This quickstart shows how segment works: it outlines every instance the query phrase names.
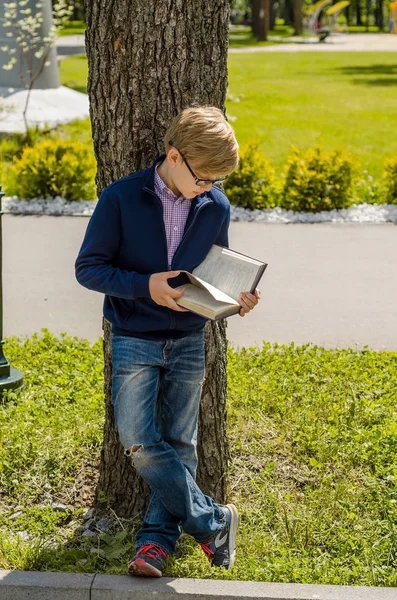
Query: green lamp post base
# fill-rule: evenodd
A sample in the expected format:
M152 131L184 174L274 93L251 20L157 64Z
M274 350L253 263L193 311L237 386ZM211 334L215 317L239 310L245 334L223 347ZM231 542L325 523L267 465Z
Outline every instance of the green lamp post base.
M4 390L13 389L17 389L23 385L23 374L15 368L10 367L10 372L8 376L0 378L0 396Z
M23 383L23 374L19 371L11 367L3 352L3 347L4 343L3 336L3 296L2 273L2 217L3 213L2 208L2 197L5 195L0 184L0 399L2 399L4 390L13 390L22 387Z

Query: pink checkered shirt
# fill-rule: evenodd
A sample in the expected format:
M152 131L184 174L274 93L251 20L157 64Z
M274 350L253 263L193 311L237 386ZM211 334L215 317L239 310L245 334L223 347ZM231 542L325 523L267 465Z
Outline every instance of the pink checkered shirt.
M191 199L186 199L182 194L178 197L168 188L159 175L157 171L159 164L155 170L155 175L154 188L157 195L161 200L163 207L163 216L167 240L168 256L168 266L170 270L173 256L182 239L186 222L191 205Z

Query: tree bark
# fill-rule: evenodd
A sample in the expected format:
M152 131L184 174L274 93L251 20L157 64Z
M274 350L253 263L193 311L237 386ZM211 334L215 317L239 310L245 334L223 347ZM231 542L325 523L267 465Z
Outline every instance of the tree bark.
M366 0L366 30L368 33L370 24L371 6L371 0Z
M259 0L258 15L257 14L258 19L256 27L256 32L257 30L256 36L258 41L266 41L269 27L270 13L270 0Z
M92 2L85 0L87 25L86 42L89 72L88 89L94 146L98 167L96 180L98 193L112 181L148 166L163 149L163 137L170 120L186 106L208 104L224 108L227 85L227 64L230 0L219 0L210 3L205 0L176 1L158 0L154 3L143 0L99 0ZM202 490L221 503L225 501L227 486L228 445L226 435L226 341L225 324L206 325L206 354L207 374L203 389L199 419L198 448L199 462L197 480ZM149 489L124 454L115 428L111 400L111 352L109 323L104 319L105 398L106 416L98 486L96 496L96 507L109 506L120 516L129 518L142 515L147 506Z
M303 31L303 0L295 0L294 5L294 35L301 35Z
M270 14L269 21L269 30L273 31L275 29L275 25L277 16L277 11L275 10L275 6L274 2L271 0L269 2L269 10Z
M260 4L260 0L252 0L252 14L251 12L252 18L251 16L252 22L252 28L253 34L254 34L256 38L258 36L259 28L259 16Z
M383 0L377 0L376 11L376 25L379 29L379 31L383 32L384 30L384 5Z
M352 23L352 17L351 4L347 6L345 10L346 12L346 20L347 26L350 26Z
M355 5L356 11L356 25L358 26L362 26L362 15L361 4L361 0L356 0L356 7Z
M285 22L285 25L293 25L294 21L294 15L293 0L285 0L283 10L283 18Z

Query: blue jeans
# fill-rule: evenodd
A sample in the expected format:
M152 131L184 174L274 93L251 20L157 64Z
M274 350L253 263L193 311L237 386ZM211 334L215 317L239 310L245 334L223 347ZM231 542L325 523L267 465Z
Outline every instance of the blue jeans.
M174 552L176 542L181 533L181 528L199 542L207 542L223 528L225 521L224 513L218 504L200 490L195 481L197 466L197 424L202 385L205 373L204 331L200 331L178 339L158 340L154 341L116 335L111 335L113 372L112 379L112 399L116 426L125 455L130 456L137 471L151 488L150 502L141 528L136 535L136 548L151 542L161 547L169 554ZM131 452L133 446L140 447Z

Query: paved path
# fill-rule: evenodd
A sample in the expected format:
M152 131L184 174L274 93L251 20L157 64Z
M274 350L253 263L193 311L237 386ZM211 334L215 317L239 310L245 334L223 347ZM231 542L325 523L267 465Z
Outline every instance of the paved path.
M290 41L285 41L285 37L282 44L277 45L239 48L230 48L229 53L274 52L305 52L310 51L328 52L332 51L355 52L380 52L397 51L397 35L391 34L333 34L323 43L319 43L318 38L289 38ZM269 37L269 40L277 41L277 38ZM291 41L296 40L296 42Z
M298 344L309 342L328 347L361 347L366 344L375 349L397 349L397 226L392 224L376 225L342 224L290 225L250 223L231 223L230 234L231 247L270 263L261 283L262 299L255 311L243 318L236 316L229 319L228 337L235 346L261 345L262 340L283 343L294 342ZM28 336L45 326L57 335L62 331L94 341L101 336L102 295L82 288L74 279L74 262L79 250L88 221L86 217L15 216L7 214L3 218L3 232L4 334Z
M84 34L78 34L74 35L64 36L58 37L56 43L57 53L58 59L63 59L70 55L81 54L85 54L86 51L85 46L85 38Z

